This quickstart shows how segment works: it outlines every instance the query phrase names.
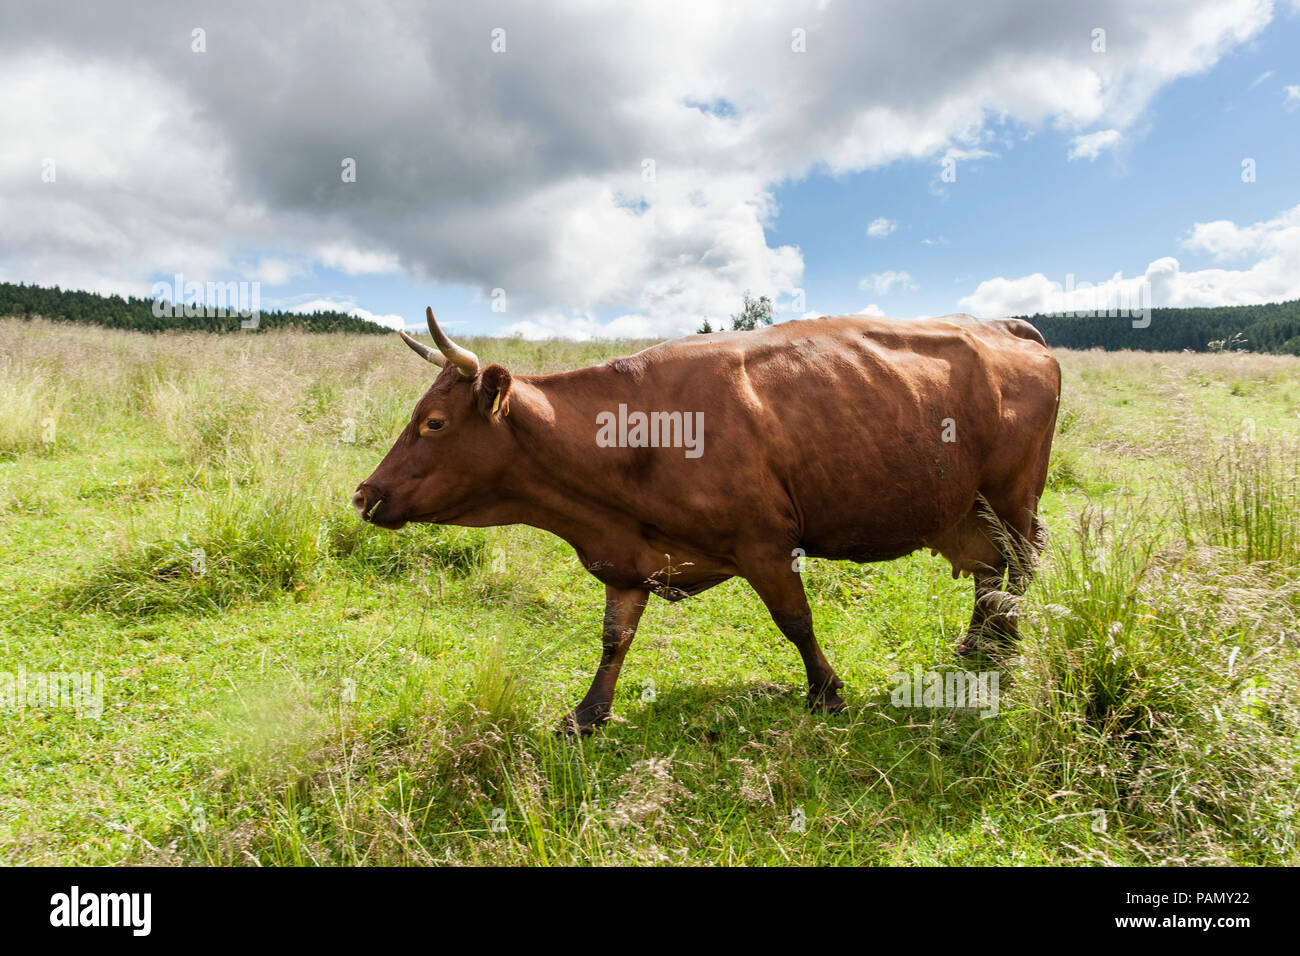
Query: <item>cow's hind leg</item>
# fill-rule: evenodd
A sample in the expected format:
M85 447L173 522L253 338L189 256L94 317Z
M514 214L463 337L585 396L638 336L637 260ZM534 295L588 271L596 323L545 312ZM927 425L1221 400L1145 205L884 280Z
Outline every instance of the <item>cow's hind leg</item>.
M1019 596L1004 587L1004 578L995 574L975 575L975 601L971 621L962 639L954 649L961 656L973 656L989 648L1007 649L1014 646L1019 640L1018 622Z
M965 518L952 530L930 545L952 563L954 575L969 575L974 579L975 601L970 625L955 650L963 656L975 655L991 647L1006 649L1018 641L1018 615L1020 599L1031 580L1037 554L1042 538L1042 526L1031 506L1002 516L980 498Z
M744 575L768 609L775 624L800 653L805 667L809 688L807 699L811 709L831 713L842 711L845 705L838 692L844 684L826 659L814 634L811 612L799 573L793 570L789 559L780 559L756 571Z
M597 672L589 689L581 703L560 722L559 733L587 735L610 718L616 684L623 660L635 636L636 629L649 597L648 589L622 589L606 586L606 607L602 629L602 653Z

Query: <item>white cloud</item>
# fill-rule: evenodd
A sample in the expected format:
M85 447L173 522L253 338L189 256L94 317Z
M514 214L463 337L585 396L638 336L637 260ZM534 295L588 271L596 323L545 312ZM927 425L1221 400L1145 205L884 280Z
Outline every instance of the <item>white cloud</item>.
M515 322L504 327L499 334L505 336L518 336L528 340L560 338L584 341L604 339L636 339L653 338L658 336L654 323L642 316L630 315L620 317L608 322L602 322L589 313L580 315L566 315L555 313L536 316L532 319Z
M868 305L862 309L857 314L878 317L884 317L885 313L879 305L873 303Z
M1248 90L1252 90L1259 86L1262 83L1273 75L1274 71L1269 70L1262 73L1249 85Z
M318 297L298 302L285 308L284 311L293 313L304 314L320 311L328 311L339 312L374 322L393 329L402 329L414 325L418 327L420 323L408 323L404 317L394 314L377 314L363 308L357 307L351 299L341 298Z
M348 313L393 329L405 328L407 323L403 316L395 314L377 314L363 308L355 307Z
M278 285L286 283L291 279L304 274L307 270L301 261L292 261L275 257L264 257L258 261L256 265L251 271L251 275L254 280L271 285Z
M985 158L997 158L997 154L981 147L975 146L962 147L956 146L950 146L944 152L939 162L941 166L946 162L962 163Z
M1189 251L1206 253L1218 260L1228 260L1252 254L1259 255L1282 253L1288 249L1300 249L1300 205L1280 214L1272 219L1243 227L1225 219L1195 224L1189 234L1181 243Z
M867 236L874 238L880 238L888 236L896 230L898 225L896 221L883 217L878 217L871 222L866 231Z
M977 315L996 316L1060 311L1070 308L1088 308L1096 298L1134 302L1145 293L1154 307L1220 306L1300 299L1300 204L1270 220L1243 226L1224 220L1196 224L1181 245L1189 252L1207 254L1218 260L1253 257L1255 261L1240 269L1209 268L1184 271L1178 259L1169 255L1152 261L1141 276L1126 278L1119 272L1070 298L1064 284L1037 273L1013 279L998 277L981 282L972 293L959 300L959 305Z
M1288 85L1283 87L1284 98L1283 103L1284 107L1288 110L1293 110L1300 106L1300 85Z
M317 247L313 256L322 266L340 271L349 275L361 275L395 273L400 269L400 262L397 256L390 252L372 249L364 250L345 242L332 242Z
M873 291L878 295L887 295L893 287L897 286L903 291L914 291L919 287L912 279L909 273L904 271L889 270L862 278L857 285L861 291Z
M1113 148L1121 142L1123 136L1117 129L1108 129L1077 136L1072 140L1066 157L1071 161L1080 159L1095 160L1104 150Z
M1038 312L1053 311L1063 288L1061 283L1053 282L1040 272L1014 279L998 277L982 281L973 292L958 301L958 305L976 315L988 317L1031 314Z
M255 231L260 210L234 194L223 144L207 139L182 94L147 65L81 61L47 49L0 57L0 203L6 209L0 225L0 260L8 273L26 281L107 293L148 295L153 277L181 272L198 282L243 277L228 273L232 258L198 224L245 233ZM47 167L54 181L41 180Z

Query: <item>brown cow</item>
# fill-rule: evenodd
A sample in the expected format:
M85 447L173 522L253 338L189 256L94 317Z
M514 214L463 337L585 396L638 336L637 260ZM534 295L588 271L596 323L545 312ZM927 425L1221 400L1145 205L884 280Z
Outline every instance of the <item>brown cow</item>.
M1014 607L1043 538L1036 507L1045 482L1060 392L1060 369L1035 328L1016 319L981 320L965 315L912 321L846 316L784 323L758 331L717 333L676 339L603 365L543 376L514 376L499 364L486 365L444 336L429 309L426 317L437 351L401 333L410 348L444 369L417 404L410 422L372 475L359 485L352 502L363 519L392 530L412 521L472 526L526 524L545 529L571 543L586 568L607 587L601 660L591 688L561 728L586 733L609 718L618 673L651 592L674 601L738 575L746 578L805 662L811 707L838 712L842 684L817 643L799 571L799 555L866 562L890 560L926 546L975 580L975 611L959 652L1016 639Z

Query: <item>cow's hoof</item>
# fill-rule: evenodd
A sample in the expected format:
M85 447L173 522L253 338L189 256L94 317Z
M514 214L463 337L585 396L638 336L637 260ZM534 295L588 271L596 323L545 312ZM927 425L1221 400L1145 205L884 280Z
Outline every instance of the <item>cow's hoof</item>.
M557 736L566 737L588 737L600 726L600 722L581 722L577 716L571 712L562 719L555 732Z
M995 631L987 630L980 633L967 632L961 641L956 644L953 649L956 655L967 660L983 660L996 662L1014 654L1018 642L1016 637Z
M836 714L843 712L846 708L846 704L840 697L834 688L817 695L809 693L807 700L809 708L813 713Z

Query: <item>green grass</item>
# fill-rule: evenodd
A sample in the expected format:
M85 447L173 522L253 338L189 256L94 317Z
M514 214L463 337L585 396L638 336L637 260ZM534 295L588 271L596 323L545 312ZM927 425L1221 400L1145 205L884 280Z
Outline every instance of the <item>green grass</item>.
M164 337L3 320L0 334L0 672L102 671L106 686L102 718L42 706L0 711L0 858L9 863L346 864L412 863L977 864L1295 863L1300 717L1300 584L1297 573L1300 359L1260 356L1060 353L1067 385L1044 511L1052 542L1024 606L1021 652L1001 668L998 715L892 706L895 673L959 667L950 649L970 616L970 585L924 554L875 566L809 560L804 573L820 639L847 685L848 714L827 718L806 713L801 663L743 580L646 612L618 689L615 722L586 741L559 740L550 731L587 688L598 657L603 590L561 542L535 529L371 528L354 520L347 497L388 448L429 374L394 341L357 336ZM562 369L628 352L637 345L475 341L470 348L521 373Z

